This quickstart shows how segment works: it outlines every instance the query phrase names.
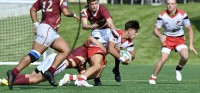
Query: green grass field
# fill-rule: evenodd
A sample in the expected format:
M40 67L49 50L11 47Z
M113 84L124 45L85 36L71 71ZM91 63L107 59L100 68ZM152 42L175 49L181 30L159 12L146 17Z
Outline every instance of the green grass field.
M102 75L102 80L103 86L90 88L78 87L74 87L72 83L68 86L54 88L47 83L49 82L42 83L37 85L21 86L17 86L11 91L5 86L0 86L0 93L62 93L124 93L185 93L199 93L200 81L200 73L199 68L200 56L195 56L190 51L190 58L188 63L183 70L183 81L181 82L176 81L175 76L175 67L178 62L179 58L179 53L172 52L169 59L160 73L157 80L157 85L152 86L148 84L148 80L153 70L155 64L159 58L160 54L160 50L161 44L158 38L153 35L153 27L158 15L161 11L165 9L165 6L150 6L146 5L142 6L138 5L105 5L110 10L115 26L119 29L124 29L124 24L126 21L134 19L139 21L141 26L138 36L134 41L136 54L136 58L130 65L126 66L121 65L121 70L122 82L119 83L114 81L114 76L111 71L113 66L114 66L113 59L110 55L107 56L108 64ZM199 44L200 36L200 16L198 12L200 10L199 3L194 3L192 4L179 4L178 7L186 11L190 17L192 25L194 32L194 46L200 54L200 42ZM62 21L61 26L59 30L60 35L68 42L71 48L76 36L78 24L73 18L69 18L63 17ZM79 38L76 47L80 46L86 39L90 35L90 31L81 30ZM0 79L6 76L5 72L15 66L0 66ZM69 4L69 8L77 13L78 13L78 5ZM36 66L29 66L21 73L30 73ZM64 72L71 73L78 73L74 70L67 70ZM63 77L64 73L56 77L57 81ZM188 38L186 30L186 40ZM187 40L187 46L190 42ZM92 80L88 81L93 84Z
M111 71L114 64L112 63L108 63L108 64L104 71L102 75L102 80L103 86L94 87L90 88L82 87L75 87L72 81L69 86L64 86L55 88L49 85L48 82L44 82L36 85L18 86L14 86L14 90L10 91L7 86L0 86L0 93L199 93L200 89L199 90L200 84L200 78L199 65L195 65L190 63L186 66L185 67L182 72L183 76L183 81L181 82L176 81L175 76L175 65L168 65L170 64L165 65L163 69L159 75L157 81L157 85L150 85L148 84L148 80L151 74L153 69L153 65L145 65L139 64L132 62L131 64L127 66L122 66L121 64L121 71L122 81L119 83L114 80L114 76ZM66 71L56 77L57 82L63 77L64 73L77 73L76 70L64 70ZM6 66L2 67L1 65L1 69L6 69L4 70L0 70L1 75L0 78L5 77L5 74L6 70L11 68L11 66ZM29 73L36 67L34 66L29 66L29 67L25 69L22 73ZM93 84L93 80L89 80L89 83Z

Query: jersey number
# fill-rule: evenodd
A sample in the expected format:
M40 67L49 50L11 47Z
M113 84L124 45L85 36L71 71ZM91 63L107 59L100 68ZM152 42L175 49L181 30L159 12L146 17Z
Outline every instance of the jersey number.
M53 9L51 7L53 3L51 0L48 1L49 4L46 8L46 5L47 1L42 2L43 6L42 12L52 12Z

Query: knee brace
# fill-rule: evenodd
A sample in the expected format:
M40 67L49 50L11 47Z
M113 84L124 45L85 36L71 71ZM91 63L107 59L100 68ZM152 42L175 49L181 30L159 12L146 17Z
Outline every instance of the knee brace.
M38 74L40 72L36 67L35 72Z
M30 56L31 62L32 63L39 59L41 55L38 51L34 50L32 50L27 54Z

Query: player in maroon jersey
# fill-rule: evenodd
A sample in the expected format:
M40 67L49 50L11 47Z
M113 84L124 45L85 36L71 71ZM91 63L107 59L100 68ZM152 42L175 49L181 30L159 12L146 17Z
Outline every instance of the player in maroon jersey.
M24 56L18 65L12 70L8 70L7 72L9 87L9 89L13 90L13 83L16 77L20 72L21 71L31 63L32 63L39 59L41 55L42 54L50 47L58 51L58 53L52 65L44 74L45 78L48 80L51 85L56 86L58 86L57 85L54 79L53 75L56 70L56 69L67 56L68 55L70 50L67 43L65 41L57 32L60 24L61 18L61 13L68 17L73 17L79 20L79 17L75 14L71 12L67 5L67 1L65 0L37 0L33 5L30 10L30 14L33 22L34 28L34 33L36 34L36 38L34 42L33 43L32 49L28 54ZM40 23L38 23L37 15L37 11L38 11L41 10L42 12L42 19Z
M86 42L81 46L77 48L70 52L69 56L61 63L54 74L54 75L58 75L59 74L66 69L68 69L72 68L77 69L80 74L83 73L84 73L87 61L88 61L87 52L87 48L90 43L93 43L103 49L104 49L103 45L95 39L94 38L90 36ZM54 59L57 54L56 53L52 53L54 54L51 54L39 64L35 70L30 74L21 74L17 76L14 82L14 85L21 85L36 84L47 80L41 75L52 65ZM80 77L75 75L70 78L74 78Z
M103 36L100 35L101 32L99 31L105 31L103 32L108 33L112 31L114 36L115 37L116 37L116 33L114 24L113 23L112 18L107 8L104 6L98 3L98 0L87 0L87 5L84 9L83 8L81 12L82 24L83 29L89 30L90 29L92 30L91 35L92 36L101 42L101 41L103 37ZM93 55L94 57L98 56L97 58L99 58L100 58L99 56L101 56L100 53L96 53L94 52L100 51L102 50L98 49L100 50L94 49L94 47L93 47L89 50L93 51L92 57ZM98 76L95 80L95 85L99 85L98 84L100 81L99 77ZM95 64L98 62L94 62ZM89 20L90 24L88 22ZM95 61L97 61L98 60L94 60ZM93 60L93 59L90 59L92 60ZM106 34L105 35L106 37ZM97 59L95 58L94 59Z

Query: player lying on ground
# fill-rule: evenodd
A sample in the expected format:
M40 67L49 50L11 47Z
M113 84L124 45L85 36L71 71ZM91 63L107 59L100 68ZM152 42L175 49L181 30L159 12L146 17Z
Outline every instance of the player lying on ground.
M108 37L109 45L108 45L108 41L106 44L104 41L104 46L105 45L107 44L108 46L108 52L114 56L115 58L119 59L121 63L127 65L129 60L129 59L124 58L120 56L119 52L121 49L125 49L129 51L132 57L133 60L135 56L135 54L134 49L132 41L136 36L138 29L140 28L139 25L138 21L132 20L127 22L126 22L125 26L125 30L116 30L118 37L119 38L114 38L112 34L106 34L110 36L106 36L104 37ZM79 86L92 87L87 85L89 84L86 81L88 77L84 76L85 72L84 74L80 76L82 77L78 77L78 80L71 78L72 76L68 74L65 74L63 78L63 79L60 80L59 85L62 86L64 84L69 83L69 81L73 80L77 80L75 81L75 85ZM91 74L97 78L94 80L100 79L97 81L95 81L95 85L101 85L100 76L102 71L105 66L105 64L102 64L101 69L102 70L97 70L99 71ZM92 70L88 68L87 70ZM106 31L102 32L103 33ZM120 48L115 48L118 47ZM103 62L104 58L102 61ZM105 41L107 40L103 40ZM84 79L85 77L86 79Z
M97 40L90 36L88 39L88 41L83 45L70 52L70 54L62 63L56 70L55 74L53 75L56 75L62 72L64 69L73 68L77 69L80 72L78 73L83 73L85 69L85 66L87 62L87 48L88 44L92 43L95 44L101 48L104 49L104 48ZM52 65L53 61L55 58L57 54L55 53L54 53L50 55L39 65L37 67L31 74L22 74L17 76L14 82L14 85L21 85L36 84L47 80L41 75L47 70L48 70L51 65ZM5 83L5 80L4 81Z

